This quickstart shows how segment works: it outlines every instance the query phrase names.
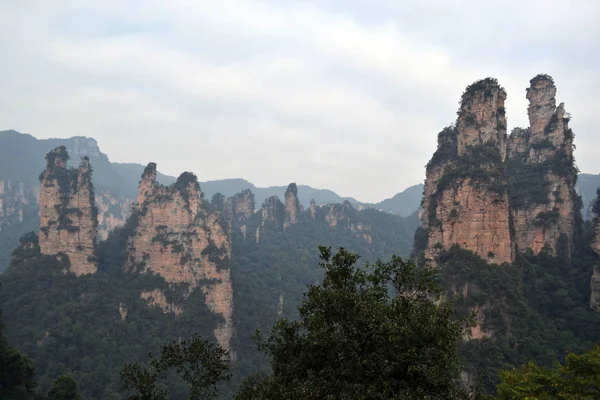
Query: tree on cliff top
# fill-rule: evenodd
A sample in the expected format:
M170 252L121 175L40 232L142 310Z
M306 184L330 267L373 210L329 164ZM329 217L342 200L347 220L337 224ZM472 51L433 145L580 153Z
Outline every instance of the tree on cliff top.
M332 257L330 248L320 247L322 268L326 271L322 285L310 286L299 309L300 321L282 319L277 322L266 341L257 336L260 348L270 356L272 372L253 375L245 380L237 399L339 399L444 399L467 398L459 382L460 365L457 352L457 345L463 335L465 320L454 320L452 305L439 297L440 292L433 280L433 271L416 267L413 263L394 256L390 262L378 262L363 269L355 268L358 256L342 249Z

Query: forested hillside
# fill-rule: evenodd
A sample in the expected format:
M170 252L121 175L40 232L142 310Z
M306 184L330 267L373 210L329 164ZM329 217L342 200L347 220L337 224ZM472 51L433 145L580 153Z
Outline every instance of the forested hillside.
M119 372L125 362L146 361L148 353L158 348L164 342L195 333L229 346L234 357L232 381L220 392L229 399L242 377L265 366L265 361L249 338L256 329L268 330L280 316L294 317L307 285L321 280L323 271L318 268L318 245L344 247L362 254L362 261L390 258L392 254L409 256L414 231L418 224L417 216L403 218L371 209L358 211L348 202L319 207L313 201L306 211L300 205L296 185L291 184L285 194L285 206L277 197L270 197L256 213L252 193L246 192L228 199L218 194L210 201L203 199L194 174L184 173L169 187L155 182L155 165L150 164L141 176L139 202L124 226L113 230L105 240L99 242L91 261L97 269L81 273L68 259L82 249L72 247L53 255L46 238L47 232L26 234L13 252L9 268L0 276L0 304L9 342L33 360L40 389L46 391L56 378L66 373L73 374L85 399L120 399ZM213 264L220 275L227 271L233 289L231 342L222 342L223 311L213 302L228 292L215 281L201 276L180 279L169 271L194 269L200 274ZM62 149L48 155L45 189L58 176L78 176L61 163L51 164ZM76 219L69 225L48 225L59 237L78 228ZM187 231L178 231L183 217L188 214L200 219L191 221ZM79 191L92 188L70 184L65 187L71 197L76 198ZM149 216L155 221L164 209L166 225L148 226ZM206 228L209 242L194 242L193 235L201 235ZM173 381L172 394L185 390L179 381ZM62 201L61 193L44 201ZM205 246L201 254L194 248L201 243ZM53 203L43 203L44 209L54 209ZM65 212L76 214L80 211L67 208ZM40 246L40 238L47 242L43 250ZM139 253L147 245L149 253Z

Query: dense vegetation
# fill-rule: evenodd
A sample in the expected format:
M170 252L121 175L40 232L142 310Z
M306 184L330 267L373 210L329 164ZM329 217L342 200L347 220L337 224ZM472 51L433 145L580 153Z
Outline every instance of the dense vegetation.
M455 299L457 316L461 316L478 309L482 316L480 320L483 337L479 340L464 342L461 349L465 370L475 374L484 374L488 380L488 389L492 390L498 380L499 369L534 361L543 366L550 366L557 360L564 360L565 350L579 353L589 350L599 339L597 328L600 324L600 316L589 309L589 284L593 266L598 262L598 256L589 248L590 233L589 226L584 236L578 242L571 259L568 258L568 247L565 238L559 242L558 254L553 257L548 250L536 256L528 252L520 254L515 264L488 264L478 256L457 246L440 254L441 283Z
M137 216L134 212L125 226L112 232L108 239L98 245L99 270L96 275L78 277L66 272L68 264L53 257L40 254L36 234L26 235L13 255L10 267L1 277L0 302L7 324L6 334L18 349L29 356L36 367L38 387L47 392L55 379L64 374L73 374L84 398L120 399L119 371L123 364L133 362L146 363L148 353L160 347L163 342L197 333L210 340L214 340L213 329L222 318L208 311L201 290L196 290L185 301L184 312L177 317L147 305L139 296L141 291L160 287L169 301L181 302L186 288L182 285L168 285L160 276L122 268L126 263L128 239L134 232ZM383 259L397 253L407 256L410 252L412 233L418 223L416 216L406 219L373 210L357 211L351 207L338 205L335 210L344 212L345 217L334 230L325 220L326 209L319 209L317 219L311 219L308 211L302 214L302 223L290 226L285 231L275 226L261 227L259 244L255 238L256 228L261 225L259 212L246 221L247 234L245 239L239 225L233 226L233 250L231 270L234 289L236 333L233 345L238 361L232 365L232 379L220 392L224 398L231 397L242 377L268 364L249 339L256 329L269 330L279 315L294 318L306 285L320 281L323 272L317 267L317 246L321 244L346 247L364 254L365 260ZM186 386L180 381L173 381L170 391L183 394ZM356 231L358 224L371 228L366 231ZM370 236L371 243L362 235L367 232Z
M266 340L259 339L259 345L270 358L270 371L253 375L246 379L236 399L452 399L468 398L459 381L460 369L457 347L467 320L453 320L451 304L440 298L440 292L433 282L433 271L417 268L414 264L395 257L389 262L378 262L363 269L355 267L359 257L342 249L333 256L330 248L321 247L321 267L326 271L322 284L310 286L300 306L298 320L280 319L274 326Z

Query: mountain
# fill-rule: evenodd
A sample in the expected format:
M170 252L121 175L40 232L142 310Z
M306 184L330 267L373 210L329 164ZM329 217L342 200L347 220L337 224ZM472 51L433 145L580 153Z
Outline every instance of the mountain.
M533 360L543 365L549 365L567 350L577 352L587 350L600 339L598 335L600 286L597 239L600 235L596 217L593 226L584 223L582 216L582 201L576 190L577 172L573 157L574 135L569 126L570 117L563 103L556 104L556 89L553 79L547 75L538 75L532 79L527 90L529 128L516 128L507 136L504 104L507 94L496 79L489 78L472 83L463 93L456 122L442 130L438 136L438 146L427 166L423 200L422 225L416 232L414 253L421 264L435 266L448 296L454 297L457 315L473 314L475 325L462 347L465 380L473 382L481 371L489 372L493 380L500 368ZM593 181L584 176L584 192L591 193Z
M96 204L95 168L87 155L72 167L67 147L59 146L47 154L45 167L42 172L38 228L22 237L13 252L10 266L0 277L0 305L8 339L33 360L40 386L45 390L57 376L67 372L74 375L86 399L120 399L119 372L123 363L145 360L148 353L157 350L163 342L196 333L218 342L231 352L234 376L228 387L223 388L224 398L230 397L243 377L267 365L250 338L256 329L268 330L280 316L294 317L307 285L322 279L322 270L318 266L318 245L342 247L362 254L363 262L389 258L394 254L409 256L413 234L419 223L416 214L405 218L372 209L357 210L349 201L338 204L319 205L309 198L307 208L303 207L301 187L290 183L281 197L270 196L257 208L254 194L248 189L229 197L217 193L209 200L193 173L184 172L171 184L159 184L156 164L150 163L143 169L131 213L124 224L111 230L105 240L96 233L101 217ZM173 380L171 391L178 398L183 398L182 385Z
M145 169L144 165L132 163L110 163L108 156L101 151L95 139L83 137L75 137L64 139L37 139L31 135L9 130L0 132L0 272L7 267L12 249L18 244L18 239L23 233L39 228L39 214L37 209L40 193L39 172L45 167L44 158L51 149L64 146L68 154L75 159L87 156L94 169L95 203L99 210L98 233L99 239L106 239L109 231L124 224L137 194L135 190ZM256 201L260 204L266 199L272 196L283 198L286 189L285 185L260 188L243 179L226 179L199 183L204 194L208 199L218 192L230 197L247 189L255 193ZM317 204L329 204L347 201L357 207L362 205L353 198L344 198L329 190L323 189L315 189L306 185L298 185L303 207L309 207L309 199L314 199ZM176 178L157 172L157 181L166 186L175 182Z
M365 204L362 206L376 209L406 217L414 213L419 208L423 192L423 184L418 184L409 187L403 191L398 193L391 198L382 201L378 203L370 204Z

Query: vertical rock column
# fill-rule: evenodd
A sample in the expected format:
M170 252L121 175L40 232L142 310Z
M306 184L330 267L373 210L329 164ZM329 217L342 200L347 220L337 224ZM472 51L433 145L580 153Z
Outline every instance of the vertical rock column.
M214 312L221 315L225 321L215 328L215 335L220 344L226 349L230 349L230 341L233 334L233 298L230 274L231 245L228 227L224 227L219 213L210 212L205 206L202 193L195 175L184 171L172 186L160 186L156 181L156 164L150 162L143 173L139 188L138 201L134 210L137 221L136 234L132 236L130 241L129 268L137 266L160 275L169 284L188 283L188 291L183 295L188 296L194 289L202 290L206 297L206 304ZM164 294L158 289L144 292L140 295L151 304L161 307L164 312L172 312L177 314L185 310L185 304L169 304ZM204 284L205 279L211 282Z
M504 174L503 163L506 156L506 123L504 105L506 94L495 79L487 78L468 87L462 97L456 125L445 129L438 135L438 149L427 166L422 219L429 240L425 253L426 259L434 263L439 252L456 244L474 252L491 262L501 263L513 261L514 255L509 226L509 205L506 178Z
M77 275L92 274L98 270L94 257L97 220L97 211L94 201L94 190L91 177L92 170L87 157L83 158L78 169L67 168L67 161L69 157L65 147L61 146L50 152L46 155L47 167L40 176L40 226L39 241L41 252L45 254L53 254L62 253L69 257L70 265L70 271Z
M538 75L530 81L531 86L527 89L528 111L530 125L529 129L515 129L509 139L509 171L511 175L511 209L516 245L522 251L530 247L536 255L546 246L555 254L561 234L564 238L569 254L572 250L576 215L580 200L575 190L577 174L573 156L573 133L568 126L569 118L562 103L556 106L556 88L551 77L544 75Z

